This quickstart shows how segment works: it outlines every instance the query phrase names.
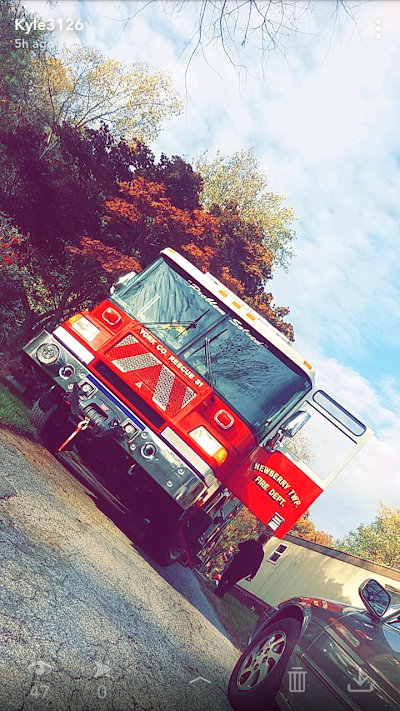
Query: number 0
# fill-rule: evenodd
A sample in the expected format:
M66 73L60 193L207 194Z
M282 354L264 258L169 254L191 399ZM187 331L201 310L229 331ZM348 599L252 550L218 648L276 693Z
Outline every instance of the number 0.
M107 693L107 689L105 685L100 685L97 690L97 694L99 699L103 699L106 697Z

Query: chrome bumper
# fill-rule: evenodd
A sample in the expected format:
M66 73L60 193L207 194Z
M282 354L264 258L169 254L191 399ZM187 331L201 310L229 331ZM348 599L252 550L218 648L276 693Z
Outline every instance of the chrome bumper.
M196 471L174 451L167 444L161 437L156 434L127 406L76 357L57 335L57 331L62 334L59 328L54 334L43 331L26 345L23 350L65 393L71 403L72 414L79 418L87 417L87 408L91 413L95 407L99 415L100 424L90 421L89 428L92 433L100 437L109 436L128 453L132 461L127 473L132 475L137 464L184 509L188 508L208 488L203 475ZM55 343L59 347L63 365L48 366L38 362L36 355L37 348L45 342ZM69 377L65 377L65 365L72 366L73 372ZM86 363L90 362L90 352L83 348L85 358ZM73 344L74 339L70 336L69 345ZM88 394L83 393L86 387Z

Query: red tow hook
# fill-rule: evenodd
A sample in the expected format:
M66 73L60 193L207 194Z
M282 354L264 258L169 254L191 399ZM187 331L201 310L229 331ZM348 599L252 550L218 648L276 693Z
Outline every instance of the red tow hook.
M56 451L61 452L66 446L81 430L85 430L88 426L90 422L89 418L85 418L85 419L80 421L77 426L75 430L72 433L59 448L59 449Z

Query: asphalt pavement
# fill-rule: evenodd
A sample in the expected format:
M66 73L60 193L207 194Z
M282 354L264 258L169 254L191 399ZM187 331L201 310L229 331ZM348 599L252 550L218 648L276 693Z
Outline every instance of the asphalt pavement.
M152 563L100 509L87 488L38 444L0 430L0 646L0 711L92 711L226 711L231 708L226 697L227 681L239 654L227 637L193 573L179 564L165 570Z

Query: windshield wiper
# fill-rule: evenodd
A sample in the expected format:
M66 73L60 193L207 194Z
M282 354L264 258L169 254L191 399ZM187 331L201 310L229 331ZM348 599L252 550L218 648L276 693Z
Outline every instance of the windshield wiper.
M198 322L211 310L208 309L198 317L194 320L188 321L170 321L162 322L164 321L146 322L141 322L145 326L155 326L178 327L182 327L186 332L192 328L197 328ZM182 331L177 337L178 339L182 335Z
M206 337L199 347L190 354L192 356L196 353L204 348L205 352L205 356L206 374L207 380L212 387L214 386L214 379L212 373L212 359L211 354L210 343L220 337L224 332L228 331L228 329L224 329L210 339Z
M208 381L211 387L213 387L214 383L211 366L211 359L210 344L209 346L210 340L206 337L204 341L205 355L206 369L206 373Z

